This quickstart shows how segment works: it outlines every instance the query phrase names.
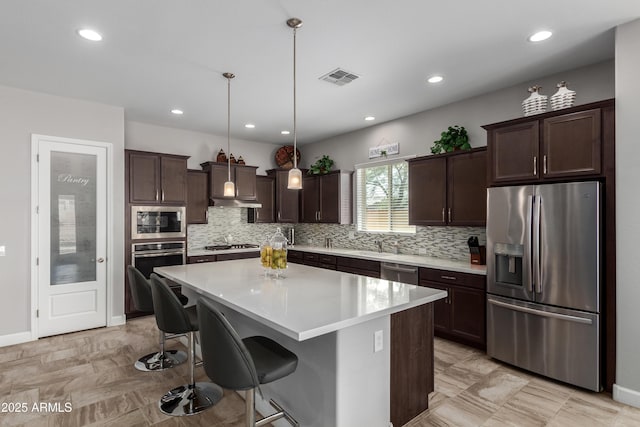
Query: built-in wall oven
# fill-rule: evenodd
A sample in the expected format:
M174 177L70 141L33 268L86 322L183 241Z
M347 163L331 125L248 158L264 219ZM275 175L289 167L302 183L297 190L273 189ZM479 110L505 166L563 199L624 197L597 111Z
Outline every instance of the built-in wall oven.
M167 242L154 242L136 243L132 244L132 265L141 272L144 276L148 278L155 267L169 266L176 265L181 265L185 263L186 255L185 242L181 241Z
M148 239L181 238L186 238L186 211L185 207L173 206L131 206L131 240Z

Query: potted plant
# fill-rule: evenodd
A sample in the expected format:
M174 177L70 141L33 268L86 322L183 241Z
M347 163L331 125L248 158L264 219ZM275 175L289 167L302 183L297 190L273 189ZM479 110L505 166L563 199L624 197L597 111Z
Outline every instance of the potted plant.
M434 141L434 144L431 148L432 154L438 154L443 151L446 152L451 152L455 150L465 150L472 149L468 141L468 135L466 129L462 126L455 125L448 127L447 131L441 133L441 136L440 140Z
M311 174L325 174L329 172L333 166L334 162L328 155L323 155L320 159L316 161L316 163L310 166L308 173Z

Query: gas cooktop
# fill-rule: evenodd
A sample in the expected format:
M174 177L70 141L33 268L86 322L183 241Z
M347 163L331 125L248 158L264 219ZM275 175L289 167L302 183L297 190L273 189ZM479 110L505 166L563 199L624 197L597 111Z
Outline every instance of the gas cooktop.
M214 251L220 250L241 249L246 249L257 248L260 246L253 244L224 244L220 245L215 245L205 246L205 250L209 250Z

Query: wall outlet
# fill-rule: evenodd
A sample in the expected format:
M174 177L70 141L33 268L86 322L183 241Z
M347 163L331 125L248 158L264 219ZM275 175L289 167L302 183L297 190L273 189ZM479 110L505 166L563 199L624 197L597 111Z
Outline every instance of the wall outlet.
M351 230L348 234L349 239L355 239L355 233L352 231Z
M6 254L5 250L5 246L3 245L1 246L0 247L0 256L5 256Z
M426 255L427 251L426 252L426 248L419 248L418 250L418 254L421 255Z
M379 330L374 332L374 352L378 352L383 350L383 330Z

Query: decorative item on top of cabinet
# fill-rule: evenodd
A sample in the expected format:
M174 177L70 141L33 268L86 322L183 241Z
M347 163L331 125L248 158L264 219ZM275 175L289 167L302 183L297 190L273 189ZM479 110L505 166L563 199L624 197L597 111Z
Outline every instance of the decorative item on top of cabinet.
M614 100L606 100L561 110L546 113L534 118L523 118L482 126L487 130L489 161L488 175L490 185L501 185L545 181L563 181L602 176L602 158L603 144L613 144L614 126L613 115L604 113L614 108Z
M218 153L216 158L216 162L220 163L224 163L227 162L227 157L223 149L220 149Z
M419 268L419 285L448 291L447 299L434 301L434 331L437 336L486 350L486 276L480 275L428 268Z
M260 208L254 208L248 209L248 223L275 223L275 179L271 176L264 176L258 175L256 178L256 201L263 206Z
M314 164L310 166L308 173L313 175L324 174L330 172L333 166L334 162L328 155L323 155L322 158L318 159Z
M233 164L231 167L231 177L235 184L236 195L235 198L241 200L253 201L256 200L256 174L257 166L252 166ZM201 164L202 169L209 173L209 198L224 198L224 184L228 177L227 163L206 162Z
M455 126L449 126L447 130L441 133L441 139L434 141L434 144L431 148L431 154L438 154L442 152L446 153L458 150L469 150L471 147L468 141L468 134L466 130L463 126L453 125Z
M352 188L352 172L338 170L322 175L305 175L303 179L301 214L301 222L306 223L326 223L349 224L352 222L351 198Z
M293 166L293 153L294 149L293 145L286 145L279 148L276 152L275 157L276 165L280 168L287 169L291 169ZM300 151L296 149L297 162L299 163L301 158Z
M129 202L133 204L161 204L182 205L186 204L187 192L187 156L129 150L125 150L126 156L126 176Z
M187 175L187 224L206 224L208 220L208 176L207 172L196 170L188 170Z
M562 81L557 84L558 90L550 99L552 111L568 108L573 106L575 101L576 93L574 90L569 90L565 81Z
M408 160L409 164L409 225L455 225L482 226L486 224L486 148L482 147L464 151L445 154L420 157Z
M528 89L530 96L522 102L522 105L524 116L529 116L544 113L546 110L548 101L548 97L545 95L541 95L539 91L543 88L540 86L533 86Z

